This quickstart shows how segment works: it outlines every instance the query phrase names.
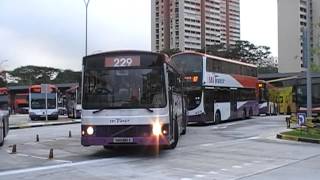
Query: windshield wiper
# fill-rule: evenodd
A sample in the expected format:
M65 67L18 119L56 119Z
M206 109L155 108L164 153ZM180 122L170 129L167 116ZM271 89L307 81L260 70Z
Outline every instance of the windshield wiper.
M146 107L144 108L150 112L155 112L150 108Z
M98 113L104 110L105 110L105 108L101 108L92 112L94 114Z

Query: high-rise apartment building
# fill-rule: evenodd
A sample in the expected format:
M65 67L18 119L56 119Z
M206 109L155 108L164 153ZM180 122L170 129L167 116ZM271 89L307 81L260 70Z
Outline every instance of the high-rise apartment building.
M305 66L304 57L304 53L306 45L304 29L309 25L309 39L311 55L310 57L311 63L319 65L320 63L320 54L316 49L320 48L320 5L320 0L278 0L278 37L279 65L279 71L284 73L289 72L298 72L303 71ZM308 20L308 13L311 16ZM308 7L308 3L310 3Z
M152 51L159 51L165 49L173 49L178 48L181 50L198 50L206 46L220 43L224 43L228 45L233 44L238 40L240 40L240 0L152 0Z

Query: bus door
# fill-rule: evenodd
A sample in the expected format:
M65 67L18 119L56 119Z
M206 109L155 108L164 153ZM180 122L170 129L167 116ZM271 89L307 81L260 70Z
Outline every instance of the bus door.
M169 131L172 139L174 132L174 104L173 91L175 84L175 74L174 74L172 69L170 68L167 69L168 75L168 98L169 112L169 116L170 126Z
M214 90L212 89L204 89L203 93L204 97L204 109L206 116L206 120L209 121L214 121Z
M230 91L230 111L231 119L239 118L238 117L237 113L238 111L237 107L237 103L238 89L236 88L231 88Z

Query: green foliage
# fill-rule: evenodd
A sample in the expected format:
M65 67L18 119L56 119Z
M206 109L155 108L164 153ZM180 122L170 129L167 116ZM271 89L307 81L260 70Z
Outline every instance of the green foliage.
M320 73L320 66L313 63L311 65L311 72Z
M24 66L17 68L12 71L8 71L8 74L17 82L10 83L10 85L22 85L41 84L45 83L52 84L69 83L73 83L77 82L80 83L81 79L81 72L75 72L71 70L63 70L55 68L50 67L32 66Z
M320 141L320 129L316 128L308 128L308 130L302 129L295 129L291 131L282 133L282 134L287 135L289 135L299 137L315 139L319 139Z
M278 70L275 66L272 60L271 55L270 48L266 46L257 46L252 43L248 41L237 41L235 45L231 45L230 47L227 47L226 44L221 43L206 47L206 49L204 49L200 50L200 52L209 54L221 57L237 60L248 63L254 64L258 66L258 72L261 73L273 73L278 72Z
M176 48L174 49L165 49L160 52L163 53L164 53L168 55L168 56L172 56L174 54L181 52L180 49Z

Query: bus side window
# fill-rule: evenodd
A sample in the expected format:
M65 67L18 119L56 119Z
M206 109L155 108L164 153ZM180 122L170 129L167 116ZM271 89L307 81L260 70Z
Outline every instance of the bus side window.
M178 74L174 72L170 71L168 71L169 85L171 88L172 86L173 91L177 92L181 92L182 90L182 80Z

